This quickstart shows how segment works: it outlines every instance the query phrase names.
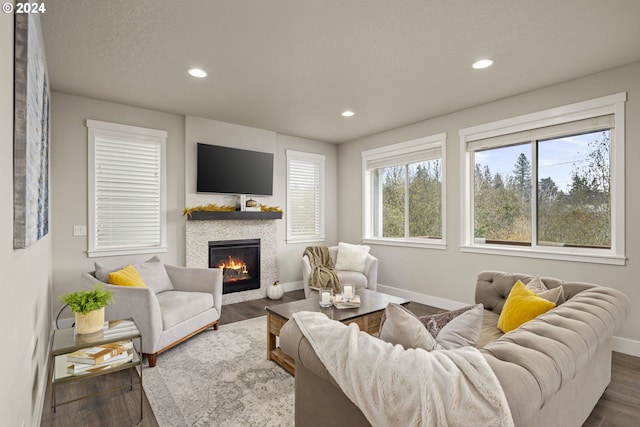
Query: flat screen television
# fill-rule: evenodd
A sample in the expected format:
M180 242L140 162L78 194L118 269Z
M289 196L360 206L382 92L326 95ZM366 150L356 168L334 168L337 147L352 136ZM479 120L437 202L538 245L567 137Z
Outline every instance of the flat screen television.
M197 148L197 193L229 193L243 195L273 195L273 176L274 154L198 143Z

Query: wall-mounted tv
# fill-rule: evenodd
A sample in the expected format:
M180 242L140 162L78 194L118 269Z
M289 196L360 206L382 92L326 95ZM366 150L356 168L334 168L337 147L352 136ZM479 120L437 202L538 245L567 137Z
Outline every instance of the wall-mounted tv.
M228 193L244 195L273 195L273 176L274 154L198 143L197 148L197 193Z

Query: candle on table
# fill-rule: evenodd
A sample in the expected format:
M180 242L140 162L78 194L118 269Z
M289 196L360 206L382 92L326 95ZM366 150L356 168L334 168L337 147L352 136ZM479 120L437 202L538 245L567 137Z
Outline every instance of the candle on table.
M343 290L344 298L347 300L349 300L353 298L353 285L344 285Z
M321 291L321 300L323 304L329 304L330 302L330 292L328 291Z

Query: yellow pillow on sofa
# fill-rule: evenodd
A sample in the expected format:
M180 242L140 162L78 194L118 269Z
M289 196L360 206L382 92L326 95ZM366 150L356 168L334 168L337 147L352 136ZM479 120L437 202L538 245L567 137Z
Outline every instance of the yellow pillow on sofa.
M122 269L114 272L109 273L109 283L114 285L132 287L146 287L146 286L139 273L133 265L130 264Z
M556 304L538 296L535 292L529 289L519 280L518 280L511 290L506 300L502 311L499 317L497 325L498 329L505 333L517 328L524 323L535 318L540 315L555 307Z

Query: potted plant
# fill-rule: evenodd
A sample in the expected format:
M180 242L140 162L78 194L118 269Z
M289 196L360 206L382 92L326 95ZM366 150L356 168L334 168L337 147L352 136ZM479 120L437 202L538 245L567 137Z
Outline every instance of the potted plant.
M67 304L75 315L75 326L77 334L86 334L96 332L102 329L104 324L104 309L112 300L112 293L108 290L103 290L101 284L96 284L93 290L78 291L67 293L59 297L60 302Z

